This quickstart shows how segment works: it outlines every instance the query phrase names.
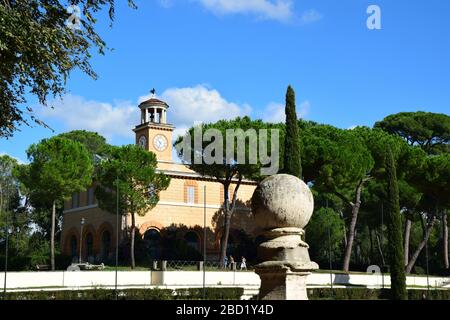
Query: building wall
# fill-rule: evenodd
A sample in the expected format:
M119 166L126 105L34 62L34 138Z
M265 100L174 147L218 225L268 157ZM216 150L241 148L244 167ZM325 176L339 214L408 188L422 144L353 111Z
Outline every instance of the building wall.
M92 234L93 240L93 256L96 261L105 257L101 257L102 251L107 248L102 248L102 237L104 232L109 232L110 236L110 244L108 247L109 255L108 259L111 259L115 248L116 230L116 215L104 211L98 208L96 204L91 207L87 207L68 210L64 212L62 228L61 243L61 249L64 254L68 255L72 255L72 245L71 240L73 236L76 240L76 256L79 256L80 248L80 241L81 219L84 218L83 233L81 248L84 261L88 260L87 253L87 245L86 241L89 233ZM119 233L119 238L121 237L121 233Z
M219 251L222 221L223 185L215 181L202 179L198 177L192 177L193 172L181 165L171 164L167 171L175 171L188 176L172 176L168 189L161 192L158 205L147 212L145 216L136 216L136 226L141 237L150 229L154 229L160 232L170 229L180 230L181 233L194 232L198 238L198 248L203 251L204 199L204 190L206 186L206 206L207 250L208 256L217 256ZM93 234L93 256L97 262L102 255L102 233L106 230L111 233L111 245L108 251L113 252L115 247L116 221L116 215L100 210L95 199L93 205L88 205L87 198L87 192L82 192L79 196L80 208L72 208L72 200L66 202L63 220L61 244L62 252L68 255L72 254L71 239L75 236L77 243L77 252L79 252L80 221L84 217L85 223L83 230L83 239L85 240L89 232ZM237 209L232 220L231 231L244 230L247 234L255 236L256 232L249 207L250 199L257 184L243 181L238 191ZM187 190L190 186L195 189L194 203L188 203ZM127 216L125 223L120 225L121 230L131 225L131 217ZM87 260L86 249L87 245L83 240L82 249L82 257ZM235 185L230 185L230 198L232 197ZM121 238L123 232L119 232Z

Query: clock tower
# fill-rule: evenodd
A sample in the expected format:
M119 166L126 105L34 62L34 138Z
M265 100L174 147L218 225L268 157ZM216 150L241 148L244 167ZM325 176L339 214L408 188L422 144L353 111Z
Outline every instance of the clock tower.
M172 162L172 133L174 129L173 125L167 123L167 109L169 108L168 104L160 100L155 97L155 91L153 88L152 92L153 96L139 105L141 112L141 123L134 128L133 130L136 136L136 144L156 154L157 160L161 162Z

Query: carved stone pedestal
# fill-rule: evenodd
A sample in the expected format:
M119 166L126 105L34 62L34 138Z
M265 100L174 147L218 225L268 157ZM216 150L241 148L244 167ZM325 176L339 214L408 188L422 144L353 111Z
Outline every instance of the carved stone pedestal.
M307 243L302 240L304 233L303 229L309 221L313 211L313 197L307 185L299 179L293 176L282 174L269 177L260 183L252 198L252 209L257 224L264 230L263 235L266 240L258 248L258 258L261 263L255 266L255 272L261 277L261 285L259 299L266 300L307 300L306 279L312 270L318 269L318 265L310 260Z
M306 279L312 270L318 269L318 265L310 260L308 250L308 246L301 238L303 231L301 228L289 227L291 228L279 228L268 231L263 235L270 240L261 244L258 249L258 257L265 262L258 264L255 268L255 272L261 277L261 285L259 298L263 300L307 300Z
M292 272L289 267L281 267L277 269L257 269L256 272L261 278L261 286L259 296L259 300L308 300L306 288L306 282L307 276L311 273L307 272Z

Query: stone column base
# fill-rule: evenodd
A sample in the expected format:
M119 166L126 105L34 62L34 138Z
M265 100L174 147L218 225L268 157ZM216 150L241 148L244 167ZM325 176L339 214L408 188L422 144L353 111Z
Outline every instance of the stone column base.
M261 284L259 295L259 300L308 300L306 283L307 277L310 273L309 271L312 270L317 269L317 264L310 262L306 268L296 268L289 264L279 265L279 262L267 262L256 266L255 272L260 276Z

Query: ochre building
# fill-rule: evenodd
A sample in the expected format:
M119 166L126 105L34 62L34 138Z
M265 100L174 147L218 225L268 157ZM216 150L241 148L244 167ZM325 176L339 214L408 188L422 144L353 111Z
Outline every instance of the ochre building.
M159 203L144 216L136 216L136 225L140 236L146 241L150 256L157 256L160 249L162 236L169 231L199 253L203 253L204 232L206 228L206 251L207 259L216 259L219 255L222 224L223 186L213 178L204 177L191 170L184 165L173 161L172 137L174 126L167 123L169 107L166 103L154 97L139 105L141 116L141 123L134 128L136 144L156 154L158 161L158 170L171 177L171 183L167 190L161 192ZM127 237L131 221L130 216L120 217L118 224L116 214L100 210L94 195L94 185L86 191L73 195L71 200L65 203L62 226L61 245L63 254L72 256L74 260L79 258L81 246L81 260L95 263L112 261L115 256L116 231L119 227L119 243ZM250 199L256 186L253 181L243 181L238 192L238 208L233 217L230 233L229 247L231 252L243 234L253 237L255 232L249 207ZM230 188L230 196L235 188L233 184ZM83 234L80 240L81 229Z

